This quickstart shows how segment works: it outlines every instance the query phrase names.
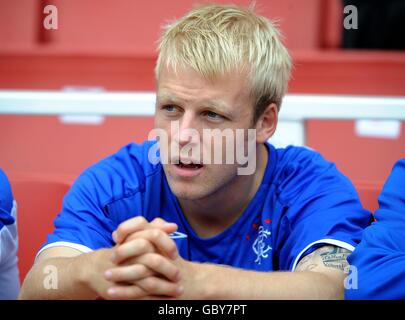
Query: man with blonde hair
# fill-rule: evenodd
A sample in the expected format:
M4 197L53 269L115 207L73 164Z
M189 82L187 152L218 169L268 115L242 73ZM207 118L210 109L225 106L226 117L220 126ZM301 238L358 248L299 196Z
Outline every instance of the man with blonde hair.
M291 60L275 28L269 20L256 14L252 10L230 5L204 5L196 8L180 19L168 25L161 37L156 68L157 92L155 123L159 143L150 141L140 145L131 144L85 171L78 179L65 198L62 211L55 221L55 229L39 252L35 264L24 282L21 298L147 299L152 298L208 299L336 299L343 298L346 258L358 243L363 229L370 221L370 214L363 209L351 183L316 152L300 147L277 149L267 142L276 130L279 109L286 91L291 68ZM58 290L44 290L43 285L43 270L46 265L56 266L58 273Z

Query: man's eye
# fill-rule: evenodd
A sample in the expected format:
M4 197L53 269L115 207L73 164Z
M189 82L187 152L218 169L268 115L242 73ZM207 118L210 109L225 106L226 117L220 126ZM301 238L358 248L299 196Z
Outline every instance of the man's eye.
M204 114L210 119L215 120L219 120L224 119L224 117L214 112L210 111L209 111Z
M165 105L167 106L163 106L162 109L170 113L173 113L177 111L178 110L175 106L171 105Z

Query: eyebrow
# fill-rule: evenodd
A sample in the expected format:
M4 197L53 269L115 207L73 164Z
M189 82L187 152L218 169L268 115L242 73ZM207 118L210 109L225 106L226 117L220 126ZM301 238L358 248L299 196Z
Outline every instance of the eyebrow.
M229 108L226 103L221 100L204 100L199 104L202 106L207 107L225 114L229 114L230 113ZM161 101L165 103L181 104L187 102L182 99L174 95L164 93L157 96L157 101Z
M161 94L157 96L157 101L164 101L166 103L171 103L180 104L185 101L181 100L183 99L178 98L175 96L168 94Z

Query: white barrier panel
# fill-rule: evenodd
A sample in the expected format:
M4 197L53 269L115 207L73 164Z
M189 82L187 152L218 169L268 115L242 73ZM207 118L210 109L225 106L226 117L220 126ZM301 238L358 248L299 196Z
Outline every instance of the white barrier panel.
M0 114L21 115L94 116L153 116L155 107L155 92L80 92L46 91L0 90ZM305 120L313 119L355 120L359 119L378 120L405 120L405 97L340 96L336 95L307 95L289 94L284 99L279 118L280 122L276 134L271 140L276 146L284 146L290 144L305 145Z
M91 114L111 116L152 116L154 112L155 98L155 92L69 92L47 91L4 91L0 90L0 114L54 115L75 114ZM327 119L368 119L405 120L405 97L385 97L322 95L300 95L290 94L285 97L279 117L284 120Z

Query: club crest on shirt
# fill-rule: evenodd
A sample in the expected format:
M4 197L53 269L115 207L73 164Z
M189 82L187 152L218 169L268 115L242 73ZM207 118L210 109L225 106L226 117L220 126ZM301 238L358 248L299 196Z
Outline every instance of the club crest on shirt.
M262 226L261 225L258 229L258 235L252 246L252 248L255 254L256 254L256 258L255 263L259 264L260 266L262 259L267 259L269 255L268 252L270 250L272 250L272 247L267 243L270 239L271 232L266 229Z
M169 235L171 239L178 239L187 238L187 235L181 232L177 231L174 232Z

